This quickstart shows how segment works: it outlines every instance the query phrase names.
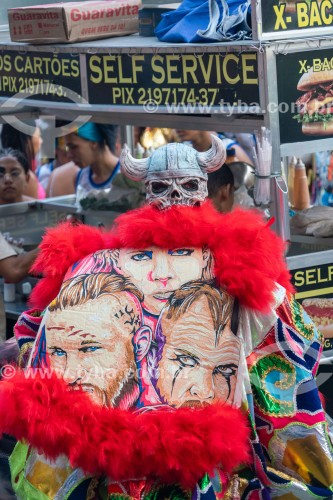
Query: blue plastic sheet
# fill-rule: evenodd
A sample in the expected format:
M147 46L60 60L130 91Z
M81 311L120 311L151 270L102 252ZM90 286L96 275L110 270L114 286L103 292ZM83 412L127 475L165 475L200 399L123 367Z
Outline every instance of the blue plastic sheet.
M155 29L155 33L159 40L166 42L179 43L209 43L247 39L251 39L251 11L250 0L246 1L238 0L183 0L180 6L174 11L163 14L161 21Z

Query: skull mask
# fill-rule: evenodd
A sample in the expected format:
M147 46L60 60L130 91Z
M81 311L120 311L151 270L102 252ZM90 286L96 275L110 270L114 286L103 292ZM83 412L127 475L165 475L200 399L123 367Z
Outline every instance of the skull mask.
M131 156L126 146L122 152L120 160L122 170L130 178L137 181L145 181L147 193L146 197L148 204L152 204L161 210L174 205L194 206L202 204L208 195L207 184L208 173L216 170L221 167L225 159L225 149L222 141L217 137L212 135L212 146L207 152L199 153L190 146L177 143L172 143L157 149L150 158L136 160Z
M205 180L194 177L183 177L185 178L163 179L150 181L146 183L147 193L147 199L149 204L153 204L160 209L164 209L170 206L180 204L188 206L192 206L201 205L203 201L207 198L207 183Z

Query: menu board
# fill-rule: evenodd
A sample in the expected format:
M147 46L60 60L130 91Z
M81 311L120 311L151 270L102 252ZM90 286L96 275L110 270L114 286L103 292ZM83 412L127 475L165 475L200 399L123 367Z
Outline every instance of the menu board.
M16 97L19 99L30 99L32 98L45 101L51 100L61 102L78 101L82 94L80 68L80 60L78 55L66 54L55 54L48 52L29 52L24 54L17 51L5 50L0 53L0 97Z
M333 49L321 49L285 54L277 54L276 59L277 68L278 106L280 130L280 144L311 141L333 137Z
M261 21L261 25L258 31L258 38L267 40L272 39L312 36L316 36L324 34L328 35L332 34L333 20L333 4L332 0L303 0L299 1L295 0L262 0L258 6L258 12L260 12Z
M244 106L259 106L258 57L257 52L228 53L207 51L201 54L188 53L176 55L171 53L119 54L87 54L86 61L88 76L88 92L90 104L130 106L142 106L145 112L152 113L156 112L160 109L171 113L210 113L213 109L217 111L227 108L232 114L240 104Z

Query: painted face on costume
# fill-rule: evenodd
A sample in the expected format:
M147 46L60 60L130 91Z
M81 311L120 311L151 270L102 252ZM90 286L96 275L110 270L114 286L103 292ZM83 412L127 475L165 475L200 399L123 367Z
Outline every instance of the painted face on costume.
M59 373L73 390L81 389L89 393L96 403L107 406L119 406L122 398L126 396L130 399L129 392L133 393L137 383L134 374L135 363L133 349L133 336L140 326L141 318L140 304L131 294L124 292L119 293L91 300L84 304L59 311L50 311L46 323L46 347L51 367Z
M114 259L117 267L124 276L129 278L132 283L144 293L144 308L151 313L156 315L160 313L163 307L173 292L186 282L199 279L202 277L204 269L209 265L210 252L199 248L187 247L166 250L156 247L151 247L143 250L122 249L116 252Z
M171 405L176 407L187 406L194 406L219 402L227 402L232 403L235 391L240 353L240 340L231 332L229 324L226 325L218 340L207 299L203 296L190 306L188 310L176 321L172 318L168 319L163 314L162 325L163 334L166 338L161 360L159 362L159 378L157 382L157 387L162 397Z

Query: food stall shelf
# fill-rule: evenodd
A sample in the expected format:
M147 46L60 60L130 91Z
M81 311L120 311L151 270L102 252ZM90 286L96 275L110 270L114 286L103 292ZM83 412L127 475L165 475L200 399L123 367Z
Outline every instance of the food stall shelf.
M39 45L10 42L9 33L1 32L0 37L0 57L4 64L0 65L0 117L10 114L19 120L22 112L71 119L75 125L78 115L97 122L170 127L236 132L252 132L262 126L269 128L273 137L272 172L274 176L281 175L281 156L308 153L325 149L331 142L331 138L305 134L301 123L297 121L298 110L295 106L302 93L297 87L301 77L312 68L325 69L332 61L332 38L326 37L296 38L283 41L248 41L207 44L171 44L159 42L155 37L147 38L135 35L69 44ZM277 201L271 203L271 212L276 221L282 221L285 215ZM40 67L48 70L41 76ZM87 222L90 214L82 214ZM109 224L108 214L102 217ZM99 213L97 224L101 222Z

